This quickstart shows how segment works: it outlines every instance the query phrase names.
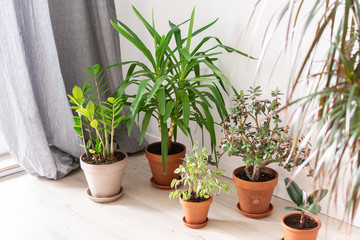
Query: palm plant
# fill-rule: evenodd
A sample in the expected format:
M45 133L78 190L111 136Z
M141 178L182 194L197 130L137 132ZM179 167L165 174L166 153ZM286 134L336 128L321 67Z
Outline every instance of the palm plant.
M123 94L126 87L133 84L138 86L137 94L128 96L128 105L130 105L131 113L129 120L128 131L131 131L133 124L140 112L145 113L141 127L141 142L143 141L151 116L157 120L161 138L161 149L164 173L166 169L167 157L173 139L176 140L179 129L192 140L192 134L188 124L192 121L196 122L200 127L204 135L204 130L209 131L212 151L216 145L216 139L214 127L214 119L210 111L214 104L221 119L228 115L220 88L226 92L225 85L231 86L229 80L215 64L218 55L222 54L224 50L231 52L236 52L245 56L247 55L230 47L223 45L219 39L211 36L205 37L195 46L191 48L192 39L213 25L218 19L195 31L193 27L194 23L194 9L189 19L179 24L175 24L169 21L170 29L166 35L160 35L156 30L153 17L151 24L133 7L134 12L154 39L155 52L153 53L132 30L119 20L111 21L113 27L143 53L150 64L138 61L128 61L108 66L130 65L124 80L117 90L117 94ZM186 38L182 36L180 27L187 23L189 24ZM212 71L205 74L201 69L204 65ZM212 41L216 42L211 47L205 48Z
M304 166L312 161L314 169L310 172L319 186L326 186L330 191L332 198L336 201L338 196L344 196L346 203L346 209L345 214L353 218L359 206L360 194L360 156L359 152L360 140L360 67L359 63L360 27L360 5L358 0L318 0L313 3L312 8L307 17L302 29L301 39L297 48L295 59L301 59L300 63L294 65L293 76L294 83L291 88L288 100L288 105L301 103L299 112L293 120L303 122L305 118L314 120L308 125L302 124L297 135L307 129L308 133L307 138L313 137L314 146L311 156L301 165ZM303 6L304 0L299 1L289 0L280 15L278 21L284 20L285 13L289 12L287 40L293 37L293 29L298 23L298 17L304 10ZM326 55L320 63L314 61L319 44L325 37L330 39L330 46ZM300 49L303 49L304 38L314 24L316 28L316 35L311 35L312 39L304 58L300 58ZM303 86L301 81L305 75L311 93L300 99L293 97L296 90Z

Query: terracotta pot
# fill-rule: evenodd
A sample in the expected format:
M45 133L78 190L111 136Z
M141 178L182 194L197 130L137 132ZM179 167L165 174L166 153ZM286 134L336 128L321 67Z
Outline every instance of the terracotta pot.
M282 217L281 222L284 232L284 239L287 240L305 240L303 239L310 240L316 240L317 238L318 232L321 227L321 222L316 216L305 213L305 215L315 220L318 224L316 228L308 230L301 230L292 228L285 224L284 220L288 217L291 216L295 215L299 215L302 213L290 213Z
M183 151L179 153L175 154L168 155L167 160L167 165L165 174L163 171L162 159L162 155L154 154L148 151L148 149L155 145L161 145L161 142L156 142L149 145L145 148L146 156L148 160L153 176L153 180L157 184L153 186L159 185L162 186L170 186L173 179L177 179L179 178L179 174L175 174L174 171L178 168L180 164L182 164L186 152L186 148L183 144L175 142L171 143L178 145L183 148Z
M212 193L211 196L208 200L201 202L191 202L183 200L181 195L179 199L182 206L185 217L184 222L188 227L193 228L197 228L205 226L207 222L207 217L210 206L212 202L213 198Z
M245 166L237 168L233 172L233 181L237 189L237 193L240 207L243 212L254 214L262 214L272 210L270 210L270 203L274 189L277 184L278 180L278 173L274 170L270 168L265 167L261 168L261 172L265 172L270 174L276 178L270 181L262 182L256 182L246 181L239 178L235 176L246 167Z
M126 152L119 150L115 150L116 152L120 152L126 155L124 159L115 163L110 164L98 165L89 164L82 161L82 157L80 157L80 163L82 170L83 170L92 196L98 198L107 198L119 194L122 183L124 172L127 162L128 156Z

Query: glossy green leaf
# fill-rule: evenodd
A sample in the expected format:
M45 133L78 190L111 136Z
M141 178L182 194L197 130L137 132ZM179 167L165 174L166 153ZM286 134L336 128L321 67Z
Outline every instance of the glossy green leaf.
M186 92L182 90L180 93L181 101L182 101L183 113L183 117L184 127L187 128L188 128L190 117L190 105L189 98Z
M163 122L162 118L160 118L161 136L161 147L162 159L163 171L165 174L166 170L167 163L168 149L168 131L167 124Z
M165 88L163 87L159 87L158 91L156 92L156 96L158 103L159 113L162 115L166 114L165 113L165 105L166 101L165 96L166 98L165 93Z
M298 205L296 206L299 206L303 204L303 195L302 191L297 184L293 181L289 184L290 180L289 178L285 178L284 180L287 192L288 192L288 194L294 203Z

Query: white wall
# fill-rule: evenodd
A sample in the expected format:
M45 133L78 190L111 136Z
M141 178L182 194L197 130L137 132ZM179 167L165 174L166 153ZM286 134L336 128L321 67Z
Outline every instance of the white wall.
M131 1L115 0L118 18L134 30L150 49L153 45L151 37L131 9L133 4L147 20L151 21L152 9L154 12L156 28L161 34L166 34L169 29L168 20L179 23L189 18L193 7L196 7L194 29L198 28L207 24L219 17L219 21L202 36L214 35L220 38L224 44L235 47L256 57L260 56L264 32L271 17L287 1L281 0L273 0L266 6L258 8L258 12L254 15L254 20L249 23L249 18L257 1L241 0L229 0L225 1L213 0L184 0L180 1L174 0L135 0ZM294 56L289 50L279 61L279 65L273 71L275 62L285 42L286 25L282 24L272 40L262 62L261 71L257 71L258 61L249 60L236 54L224 54L217 64L229 78L237 90L246 90L251 86L261 85L265 97L270 97L270 92L277 87L284 93L288 93L289 77ZM121 38L122 61L144 59L139 51L125 39ZM232 176L232 170L243 163L239 158L225 156L222 160L220 167L226 171L228 176ZM272 165L280 174L279 184L275 190L275 195L288 199L282 179L290 174L276 165ZM149 126L147 137L151 143L159 138L157 123L153 121ZM310 178L306 177L305 171L297 180L303 188L311 190L312 186ZM185 143L188 149L192 149L190 141L184 137L180 137L179 141ZM231 105L231 96L224 96L229 107ZM195 139L201 140L201 135L198 130L195 134ZM221 137L220 127L217 129L217 139ZM256 20L261 10L261 21ZM287 122L288 116L283 115L283 120ZM207 141L204 146L209 146ZM334 211L331 215L336 215ZM192 126L196 129L196 125Z

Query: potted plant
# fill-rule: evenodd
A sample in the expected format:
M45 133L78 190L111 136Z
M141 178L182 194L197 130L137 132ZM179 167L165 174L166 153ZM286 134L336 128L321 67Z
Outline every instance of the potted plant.
M116 128L125 120L125 116L120 115L123 108L124 99L120 97L109 97L106 102L101 99L106 90L106 82L103 81L104 75L99 65L95 65L87 70L88 78L94 81L84 85L82 89L76 85L72 91L72 96L68 95L72 104L71 108L75 110L78 115L73 117L75 124L74 128L82 140L82 146L85 152L80 158L80 165L84 172L89 188L85 191L93 201L100 202L110 202L119 198L123 192L121 188L124 170L127 162L127 153L118 149L114 149L114 133ZM103 94L100 90L104 90Z
M211 148L215 151L216 143L216 137L214 127L214 120L210 110L214 105L221 118L227 115L227 112L220 88L225 89L224 85L232 86L229 81L219 68L215 64L218 55L222 54L222 50L247 55L222 44L217 37L204 37L198 44L191 48L194 37L213 25L217 20L193 32L194 16L194 10L189 20L179 24L175 24L169 21L170 30L165 35L161 35L155 30L154 18L151 24L133 7L134 12L147 29L154 40L155 50L153 54L149 49L133 31L122 22L118 20L111 22L113 26L121 35L132 43L146 58L147 62L133 61L128 61L112 65L107 67L130 65L124 80L117 89L117 94L122 95L125 89L130 85L137 85L137 94L127 96L131 111L129 119L128 131L130 132L134 122L142 111L144 115L141 127L141 142L144 137L152 117L156 119L161 136L161 141L148 145L145 150L153 175L151 182L154 186L161 188L170 188L171 180L180 176L173 172L183 160L186 150L184 145L176 142L177 136L179 130L192 139L192 133L188 123L193 121L199 125L202 131L206 130L210 133ZM188 22L189 25L186 37L182 37L180 27ZM211 71L206 73L201 70L204 65ZM216 44L211 44L212 40Z
M276 163L288 170L297 165L301 164L310 151L307 147L299 150L297 142L294 144L288 134L288 127L280 127L281 120L277 111L280 105L280 91L277 89L271 93L273 98L271 101L267 99L263 100L259 99L261 92L260 86L255 88L250 88L248 95L241 91L234 101L234 106L231 110L230 115L225 118L222 123L224 137L220 139L220 143L223 150L219 158L226 152L231 156L240 156L246 165L238 168L233 171L233 180L236 187L239 200L237 207L240 212L248 217L257 218L263 217L267 215L271 212L273 207L270 203L273 191L278 182L278 173L274 170L265 166L272 163Z
M304 190L300 189L298 185L293 181L290 182L289 177L284 179L287 192L291 199L298 207L285 207L286 210L297 211L300 213L291 213L286 215L281 219L281 223L284 229L284 239L289 240L300 240L304 239L311 240L316 240L317 238L318 232L321 226L321 221L315 216L321 211L321 207L317 204L325 197L328 191L327 189L316 190L308 196L307 195Z
M173 179L171 186L176 188L175 191L171 192L169 196L171 198L179 197L184 213L183 222L188 228L199 228L203 227L209 222L207 217L210 205L213 199L211 192L215 190L219 193L223 189L227 194L230 190L230 189L226 182L221 177L224 173L219 169L212 170L208 169L209 155L204 147L200 152L195 152L198 146L193 146L194 153L191 155L186 155L185 166L179 165L175 172L181 175L181 179ZM186 189L182 190L179 190L175 187L183 183Z

